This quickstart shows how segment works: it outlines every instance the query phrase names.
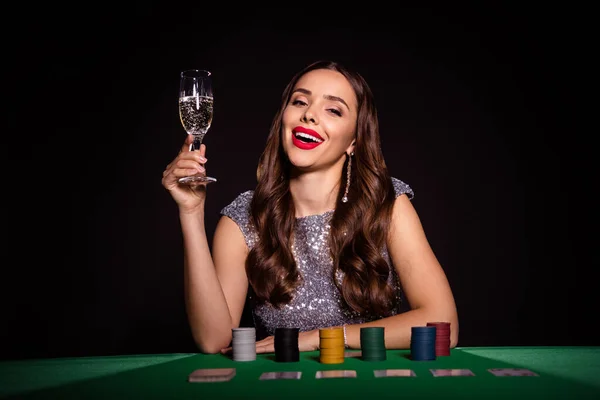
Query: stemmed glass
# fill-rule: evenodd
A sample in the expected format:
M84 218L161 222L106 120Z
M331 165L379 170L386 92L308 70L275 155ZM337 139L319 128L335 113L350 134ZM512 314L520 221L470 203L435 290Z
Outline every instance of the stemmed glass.
M179 113L181 122L185 131L189 134L194 136L193 142L190 146L191 151L199 150L200 146L205 135L211 126L213 117L213 96L211 72L206 70L191 69L180 72ZM183 177L178 180L182 183L192 184L216 182L215 178L206 176L199 174L191 176Z

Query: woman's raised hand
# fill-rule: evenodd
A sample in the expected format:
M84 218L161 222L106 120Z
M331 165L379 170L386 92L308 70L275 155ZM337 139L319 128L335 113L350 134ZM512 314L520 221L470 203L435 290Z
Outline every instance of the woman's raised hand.
M190 151L190 146L193 141L193 135L188 135L178 154L172 162L168 164L163 173L162 180L162 185L168 190L179 207L180 211L186 213L192 213L203 210L206 194L206 183L202 183L186 184L178 182L179 178L199 173L205 175L206 171L203 165L208 161L205 157L206 147L203 143L198 150Z

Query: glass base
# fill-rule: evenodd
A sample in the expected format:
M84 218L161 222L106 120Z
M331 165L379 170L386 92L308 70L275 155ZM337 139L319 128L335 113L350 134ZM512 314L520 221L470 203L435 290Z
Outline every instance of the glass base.
M191 176L183 177L178 180L181 183L195 185L193 184L198 184L216 182L217 180L216 178L204 176L202 175L194 175L196 176Z

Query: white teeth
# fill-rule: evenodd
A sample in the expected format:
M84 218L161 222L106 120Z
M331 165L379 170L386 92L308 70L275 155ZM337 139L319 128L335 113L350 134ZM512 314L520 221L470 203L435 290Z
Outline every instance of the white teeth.
M317 138L311 135L301 132L295 132L296 137L297 136L300 136L308 139L315 140L313 141L320 143L324 141L322 140Z

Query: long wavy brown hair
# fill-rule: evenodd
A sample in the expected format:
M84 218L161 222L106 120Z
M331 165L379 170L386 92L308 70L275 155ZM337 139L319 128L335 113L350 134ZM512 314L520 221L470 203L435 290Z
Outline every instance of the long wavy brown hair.
M348 202L341 201L345 187L348 156L342 170L336 207L330 222L329 244L333 261L333 278L347 305L354 311L364 315L383 315L395 305L396 298L388 282L390 268L382 253L386 241L393 202L395 197L393 185L381 151L378 118L372 91L362 76L333 61L318 61L308 66L296 74L283 91L281 105L273 120L265 148L260 157L257 172L258 181L251 203L251 222L258 233L258 239L247 257L246 270L256 301L280 307L292 300L295 288L302 280L291 249L295 219L295 210L289 187L291 165L282 147L282 116L297 82L305 73L317 69L326 69L336 71L344 75L353 87L358 105L354 158L351 167ZM341 282L336 279L338 269L344 272Z

